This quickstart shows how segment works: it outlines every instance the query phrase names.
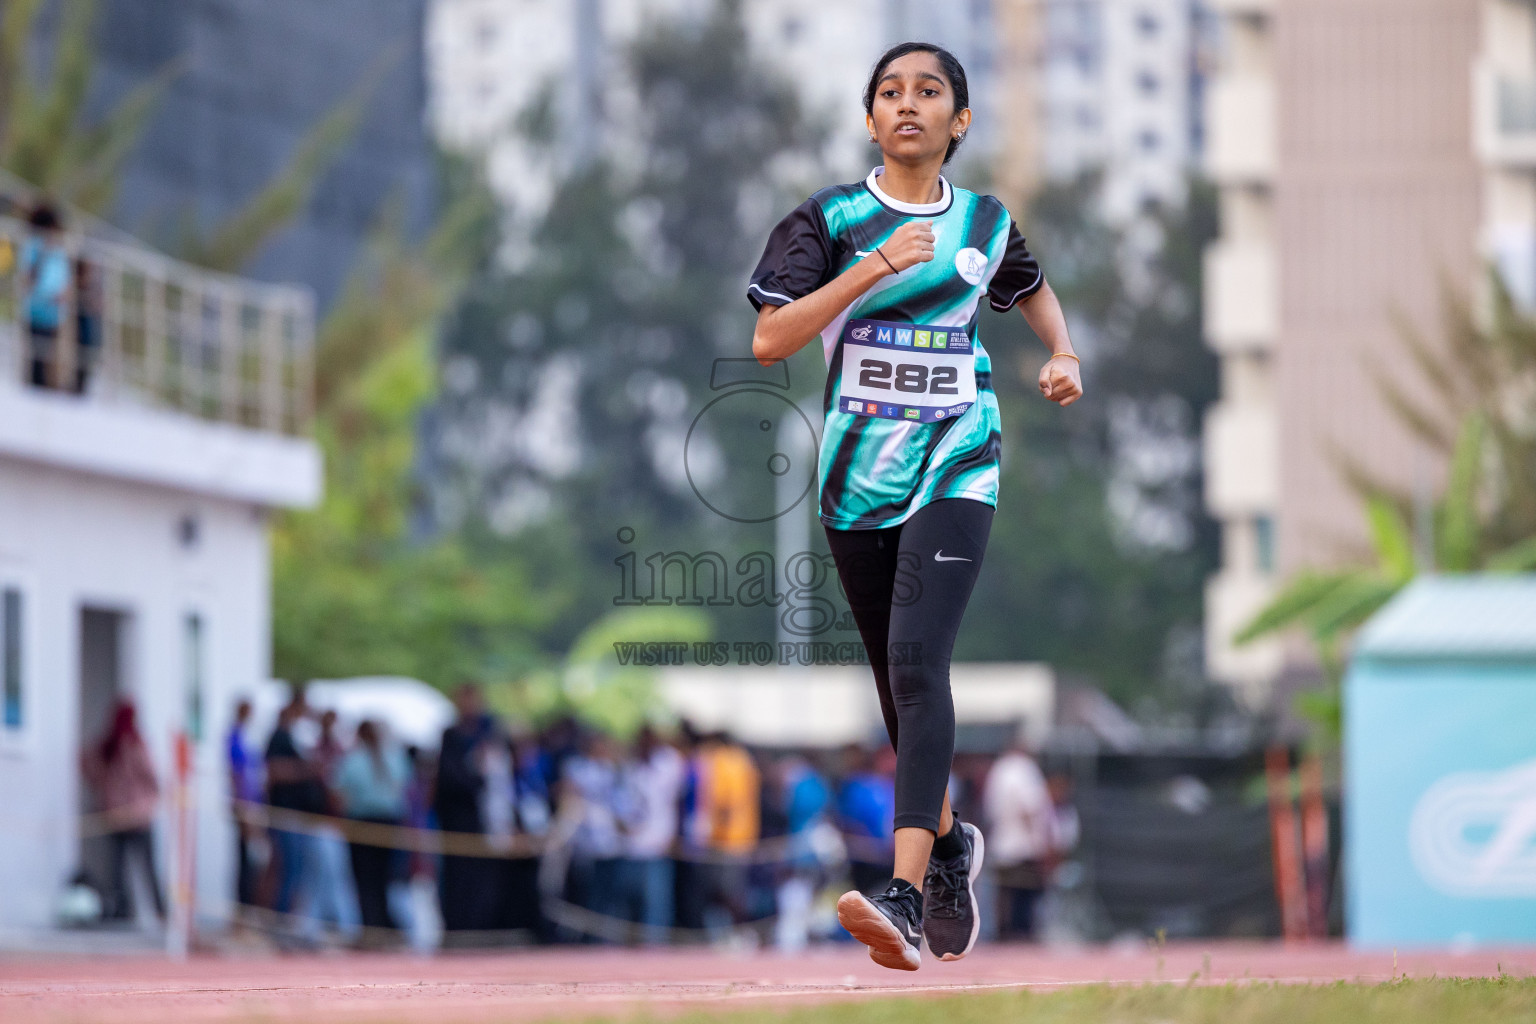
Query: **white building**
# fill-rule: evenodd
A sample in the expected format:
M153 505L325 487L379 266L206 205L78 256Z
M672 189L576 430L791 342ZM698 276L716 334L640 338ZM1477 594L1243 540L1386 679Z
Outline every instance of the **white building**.
M1040 151L1046 177L1068 179L1090 170L1103 169L1103 213L1114 222L1125 222L1151 201L1173 206L1183 203L1187 174L1197 158L1198 79L1196 61L1196 8L1192 0L1044 0L1039 4L1041 120Z
M255 284L182 266L151 252L91 241L72 241L101 280L101 357L84 396L22 384L28 373L14 256L24 228L0 219L0 246L8 257L0 276L0 739L0 894L0 938L22 936L50 926L61 889L79 867L100 873L105 853L80 768L82 746L98 738L118 697L132 698L165 796L156 830L159 876L169 898L175 861L171 808L176 779L173 736L185 732L191 741L195 822L195 908L211 922L225 918L234 892L233 843L222 742L234 698L270 677L268 511L312 505L319 497L321 464L317 447L303 435L310 393L311 299L303 290ZM66 316L60 360L74 359L72 317Z

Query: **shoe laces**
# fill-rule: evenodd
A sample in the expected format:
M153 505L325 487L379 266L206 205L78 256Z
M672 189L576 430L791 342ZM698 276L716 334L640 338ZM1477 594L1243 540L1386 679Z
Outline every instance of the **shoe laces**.
M922 910L921 899L919 895L903 891L892 885L880 897L888 904L896 907L915 925L921 920Z
M926 881L930 897L939 897L932 900L928 911L931 916L951 919L960 917L962 897L968 882L968 865L962 856L948 861L931 862Z

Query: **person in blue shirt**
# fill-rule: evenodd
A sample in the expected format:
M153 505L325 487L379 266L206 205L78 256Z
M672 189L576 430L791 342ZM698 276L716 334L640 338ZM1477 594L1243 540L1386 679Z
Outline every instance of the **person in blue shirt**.
M57 340L64 313L71 272L71 262L62 241L63 225L58 213L52 205L42 201L33 209L28 218L32 231L22 250L20 265L25 287L25 304L30 334L30 382L37 387L62 386L62 382L54 380Z
M397 826L403 824L407 811L407 787L411 779L411 767L403 750L394 744L385 744L379 724L372 720L364 720L356 727L356 745L340 760L334 783L346 816L358 822ZM353 839L348 844L361 921L365 928L397 928L388 904L388 889L394 857L392 848L373 845Z

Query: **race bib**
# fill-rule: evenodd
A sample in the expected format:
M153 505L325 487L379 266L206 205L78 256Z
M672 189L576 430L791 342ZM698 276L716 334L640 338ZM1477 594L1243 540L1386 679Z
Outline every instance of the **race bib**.
M929 423L963 414L976 400L974 354L970 337L961 329L860 319L847 322L843 335L840 408L847 413Z

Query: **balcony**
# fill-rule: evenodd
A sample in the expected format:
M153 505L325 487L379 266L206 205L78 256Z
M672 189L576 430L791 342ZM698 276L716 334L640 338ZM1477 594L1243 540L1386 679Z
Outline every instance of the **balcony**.
M1206 504L1213 516L1222 519L1271 513L1278 504L1279 458L1278 416L1269 404L1239 404L1222 400L1207 412L1204 434L1206 477Z
M1217 76L1212 82L1208 96L1207 116L1208 134L1206 169L1217 184L1267 184L1273 180L1277 164L1275 102L1274 85L1268 78L1254 73L1236 72Z
M31 228L16 220L0 217L0 386L29 385L39 391L78 392L92 405L144 407L270 433L305 437L312 412L314 311L311 294L303 288L263 284L201 269L140 247L74 234L61 235L57 243L69 257L56 330L34 331L28 309L28 275L23 263Z
M1261 241L1218 241L1209 247L1204 256L1204 329L1207 342L1214 351L1224 355L1245 351L1271 349L1279 332L1279 299L1277 259L1272 245Z
M1536 77L1500 72L1481 60L1473 67L1473 121L1474 143L1478 155L1493 166L1536 171Z

